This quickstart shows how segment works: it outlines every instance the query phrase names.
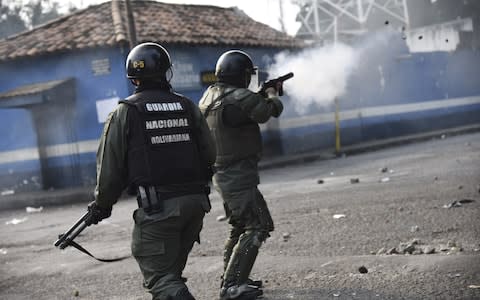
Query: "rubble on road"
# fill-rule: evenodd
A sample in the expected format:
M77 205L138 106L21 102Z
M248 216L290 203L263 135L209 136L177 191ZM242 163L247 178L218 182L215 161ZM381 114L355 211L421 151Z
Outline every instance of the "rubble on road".
M381 178L379 182L384 183L391 181L390 180L390 178L388 177L383 177L385 178Z
M26 212L29 213L38 213L42 211L43 209L43 207L41 206L37 208L28 206L27 208L26 206Z
M20 219L15 218L9 221L5 222L6 225L16 225L24 222L29 218L25 217Z
M460 200L456 200L451 203L447 204L444 205L443 208L449 208L460 207L464 204L466 204L471 203L476 201L472 199L462 199Z
M402 242L396 247L391 248L387 250L385 247L380 248L376 253L376 255L394 255L392 254L409 255L431 254L440 253L446 253L447 255L456 254L463 251L463 248L453 241L448 241L447 244L442 244L437 247L430 245L422 245L421 241L417 239L414 239L408 242Z
M368 273L368 269L364 266L360 266L362 267L359 267L358 271L362 274L364 274Z
M351 184L355 184L360 182L359 178L351 178L350 181Z

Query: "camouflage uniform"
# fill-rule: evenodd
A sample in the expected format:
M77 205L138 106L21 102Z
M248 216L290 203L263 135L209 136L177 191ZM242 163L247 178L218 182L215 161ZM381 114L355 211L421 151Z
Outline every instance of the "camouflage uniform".
M217 155L215 163L215 173L213 179L214 186L223 199L225 210L231 226L230 234L225 244L224 253L224 273L223 278L225 286L239 286L246 283L256 258L260 246L274 229L274 225L265 200L257 187L259 183L258 164L261 155L262 145L260 130L258 123L266 123L270 117L278 117L284 108L281 102L277 97L266 98L245 88L239 88L223 83L216 83L208 88L200 101L199 106L206 119L215 140Z
M163 200L163 209L159 212L148 214L141 208L136 209L133 214L135 224L133 229L131 249L144 277L144 286L152 295L154 300L167 299L183 299L188 290L182 277L182 272L186 264L188 255L195 241L199 242L199 234L201 230L205 213L210 210L210 204L206 192L188 192L189 186L174 186L164 185L156 192L183 191L181 195ZM111 207L117 200L128 185L128 168L127 162L129 124L128 120L129 110L135 109L128 105L121 103L110 115L105 125L97 155L97 184L95 192L97 205L106 208ZM207 164L213 164L215 156L215 147L205 120L196 106L192 102L193 120L193 125L198 135L200 155Z

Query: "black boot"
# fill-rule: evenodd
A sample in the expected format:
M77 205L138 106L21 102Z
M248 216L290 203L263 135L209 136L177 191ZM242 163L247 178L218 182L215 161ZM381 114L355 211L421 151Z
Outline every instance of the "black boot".
M262 288L263 286L263 281L261 280L255 280L248 278L247 283L248 285L257 287L258 288Z
M263 295L263 291L260 289L253 286L250 286L246 284L242 284L244 285L236 286L231 286L227 288L222 288L221 292L220 293L220 300L228 300L232 299L239 300L254 300L258 297L262 295Z
M175 294L175 296L169 298L169 300L196 300L191 294L188 289L184 288L185 289L182 289Z

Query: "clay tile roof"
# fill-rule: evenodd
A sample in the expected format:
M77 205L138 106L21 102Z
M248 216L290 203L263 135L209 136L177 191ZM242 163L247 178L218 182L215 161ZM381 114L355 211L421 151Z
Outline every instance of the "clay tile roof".
M294 48L303 46L301 41L289 36L266 25L255 21L236 8L226 8L204 5L194 5L170 4L152 1L130 1L135 21L138 42L151 41L166 43L200 45L247 46L286 48ZM115 45L121 43L126 43L128 39L123 2L114 0L87 8L57 19L28 31L0 40L0 60L13 59L26 56L32 56L63 51Z
M58 86L70 80L70 79L58 80L32 84L29 85L25 85L15 89L8 91L4 93L0 94L0 99L21 96L29 95L43 92L49 90Z

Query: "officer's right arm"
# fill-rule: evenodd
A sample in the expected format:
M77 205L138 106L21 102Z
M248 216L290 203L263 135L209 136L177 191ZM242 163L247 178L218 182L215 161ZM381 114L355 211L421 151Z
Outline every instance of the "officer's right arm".
M267 98L264 97L258 93L251 92L247 89L238 89L234 94L234 96L241 100L237 102L240 107L249 117L249 118L258 123L264 123L268 121L272 117L279 117L283 110L283 105L278 97L272 95Z
M95 200L98 206L105 208L109 208L116 202L127 185L127 168L126 164L127 148L127 115L128 107L124 104L120 104L116 110L110 114L104 128L97 153L97 182L95 190Z

